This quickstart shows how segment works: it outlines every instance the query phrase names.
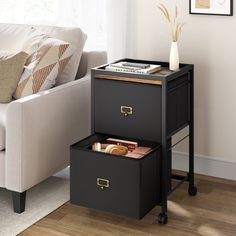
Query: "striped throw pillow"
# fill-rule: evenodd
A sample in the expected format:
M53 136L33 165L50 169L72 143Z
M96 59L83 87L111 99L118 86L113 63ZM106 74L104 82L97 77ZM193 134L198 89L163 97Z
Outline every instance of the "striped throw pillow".
M56 84L56 80L58 76L63 70L69 61L76 49L73 45L58 39L53 38L49 37L45 37L42 42L38 48L29 58L26 65L23 73L19 82L16 90L14 94L14 98L18 99L26 96L34 94L40 91L46 90L52 88Z

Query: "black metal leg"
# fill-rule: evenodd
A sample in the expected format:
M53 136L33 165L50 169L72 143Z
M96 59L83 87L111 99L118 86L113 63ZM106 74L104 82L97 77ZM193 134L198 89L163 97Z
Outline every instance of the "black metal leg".
M168 220L168 213L167 215L168 209L167 203L168 195L168 187L167 189L168 183L168 166L167 168L168 150L169 152L167 137L167 110L167 96L166 81L163 81L162 86L162 168L161 172L162 172L161 177L162 181L161 186L161 194L162 198L161 211L158 218L158 222L162 224L167 224Z
M188 188L189 195L194 196L195 196L197 192L197 188L194 185L194 80L193 75L194 77L194 73L192 70L190 73L190 101L189 105L190 113L189 132L189 174L188 172L189 180L189 190Z
M168 197L168 187L167 189L168 184L167 165L168 151L167 146L165 149L165 143L167 144L167 142L165 142L164 145L162 148L162 188L161 186L162 197L161 212L158 217L158 222L161 224L167 224L168 220L168 207L167 203Z
M21 193L12 191L13 204L13 208L15 213L21 213L25 211L25 207L26 195L26 191Z

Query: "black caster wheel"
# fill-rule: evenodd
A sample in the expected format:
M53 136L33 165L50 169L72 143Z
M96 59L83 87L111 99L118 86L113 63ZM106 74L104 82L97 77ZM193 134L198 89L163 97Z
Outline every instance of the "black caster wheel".
M168 220L168 216L167 213L160 213L158 217L158 222L161 224L167 224Z
M188 189L188 191L189 195L192 196L196 196L197 194L197 187L194 186Z

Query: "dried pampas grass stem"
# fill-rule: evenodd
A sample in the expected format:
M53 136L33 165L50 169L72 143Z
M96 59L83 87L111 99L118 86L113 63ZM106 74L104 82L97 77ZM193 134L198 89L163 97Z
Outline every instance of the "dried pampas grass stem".
M182 32L182 29L184 25L184 23L179 22L178 19L178 8L176 4L175 9L175 11L173 16L172 18L168 10L164 4L160 3L158 6L159 10L161 11L165 18L168 22L170 24L172 40L173 42L177 42Z

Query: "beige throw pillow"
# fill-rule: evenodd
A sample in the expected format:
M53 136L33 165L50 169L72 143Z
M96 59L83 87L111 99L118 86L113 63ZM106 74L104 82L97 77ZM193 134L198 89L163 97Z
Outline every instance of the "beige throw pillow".
M0 103L9 103L12 99L13 94L16 88L19 81L24 68L24 66L28 56L28 54L24 52L20 52L16 54L9 54L5 52L0 52Z
M75 51L75 47L68 43L61 40L44 36L40 45L36 51L31 55L27 61L27 64L23 73L21 77L20 81L14 94L14 97L17 99L30 95L34 94L40 91L46 90L51 88L55 85L57 77L63 70L69 61ZM33 42L34 48L35 50L35 45ZM27 51L31 51L28 48ZM36 37L36 42L38 39Z

